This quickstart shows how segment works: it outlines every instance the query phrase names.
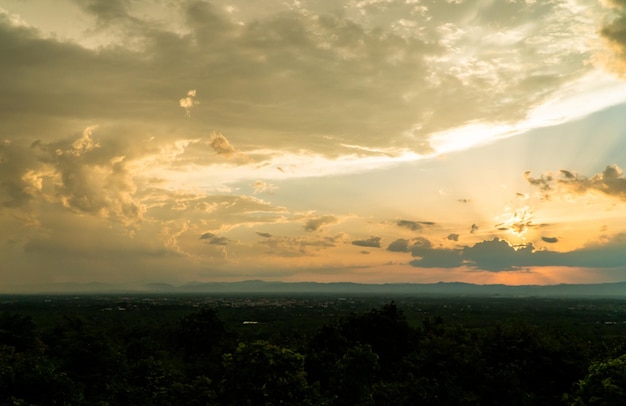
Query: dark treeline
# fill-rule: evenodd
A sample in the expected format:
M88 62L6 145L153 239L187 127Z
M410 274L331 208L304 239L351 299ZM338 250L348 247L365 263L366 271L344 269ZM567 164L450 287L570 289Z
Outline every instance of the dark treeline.
M392 302L383 306L326 322L322 327L286 335L274 334L261 339L228 326L214 309L206 307L165 322L157 319L136 320L130 324L119 320L63 314L44 322L23 313L7 311L0 315L0 405L405 405L626 405L626 348L623 336L603 337L536 326L525 322L495 323L480 327L446 323L440 316L427 317L418 325L409 325L402 310Z

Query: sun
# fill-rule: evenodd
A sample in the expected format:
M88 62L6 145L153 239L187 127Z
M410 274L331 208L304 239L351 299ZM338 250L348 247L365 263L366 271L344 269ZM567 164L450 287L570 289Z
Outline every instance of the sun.
M502 221L495 226L500 230L509 232L519 237L524 237L528 230L534 226L533 219L534 221L534 214L531 208L527 205L514 210L507 207L504 214L499 217Z

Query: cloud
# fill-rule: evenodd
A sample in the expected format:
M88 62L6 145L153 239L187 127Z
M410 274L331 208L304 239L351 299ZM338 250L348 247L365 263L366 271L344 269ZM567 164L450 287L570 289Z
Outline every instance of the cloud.
M210 137L209 144L218 155L221 155L226 157L230 157L237 153L237 151L229 142L223 134L213 132Z
M146 220L131 233L125 225L119 222L113 222L98 216L83 215L79 216L56 203L47 204L38 201L37 205L44 208L36 213L40 224L36 227L26 227L15 223L13 229L6 229L7 221L13 217L0 215L0 255L3 259L4 271L0 278L5 289L10 285L29 284L47 284L62 281L87 282L128 282L139 279L150 280L173 281L180 277L183 281L191 276L188 272L191 266L180 253L165 246L161 240L158 227ZM7 238L15 239L15 243L10 246L5 243ZM115 266L111 266L111 258L115 258ZM177 268L175 275L170 271Z
M200 171L211 172L217 169L218 166L223 165L224 161L215 159L215 155L229 161L228 163L237 166L244 166L252 163L252 159L248 156L235 148L223 134L212 132L209 136L201 136L191 139L164 140L160 142L151 141L153 148L158 146L159 150L154 150L150 151L155 166L154 170L166 168L178 171L196 172ZM222 167L218 169L223 173L226 168ZM241 171L233 170L241 175ZM262 160L265 157L255 157ZM268 186L268 190L273 188Z
M462 253L463 259L467 261L468 266L490 271L502 271L518 269L526 264L530 264L529 259L534 249L531 243L515 248L506 241L496 238L490 241L483 241L478 243L473 246L464 248Z
M524 176L528 183L539 188L543 192L546 199L550 199L549 193L552 188L552 184L554 180L553 176L549 173L540 175L540 178L533 178L530 171L525 171Z
M352 241L352 244L355 245L365 247L380 248L381 244L381 237L377 237L373 236L368 239L364 240L358 240Z
M413 257L418 257L409 263L413 266L425 268L452 268L462 266L463 261L460 250L442 249L433 248L432 244L427 238L418 238L411 246L409 249Z
M48 199L60 201L64 207L79 212L87 213L129 224L142 221L145 208L136 195L137 191L133 173L126 156L120 154L111 141L97 141L93 139L95 127L87 127L79 138L55 143L36 142L32 144L32 152L38 156L40 170L44 170L45 176L40 176L37 181L41 183L41 189Z
M264 193L272 193L278 189L278 187L274 185L258 180L253 184L254 190L254 194Z
M428 255L409 261L409 264L415 267L424 268L455 268L463 265L462 258L459 251L447 250L432 250Z
M181 107L185 110L185 114L187 117L191 117L191 109L200 102L196 100L196 91L194 88L193 90L189 90L186 97L180 99L179 102L180 107Z
M596 174L591 177L587 177L568 170L562 170L559 172L560 176L556 177L550 173L543 174L538 178L533 178L528 171L525 174L526 179L531 185L539 187L547 199L556 194L561 194L566 193L576 195L582 195L589 192L597 192L622 200L626 200L626 180L620 167L615 164L607 166L603 172Z
M559 241L557 237L547 237L543 236L541 237L542 241L543 241L547 243L557 243Z
M228 238L224 237L219 237L209 232L205 232L207 233L203 233L200 237L201 240L207 240L207 243L211 245L228 245L230 241Z
M463 255L470 262L471 266L491 271L513 270L536 266L555 266L601 268L608 268L625 266L626 262L619 252L626 249L626 238L624 234L618 234L606 243L590 245L573 251L565 252L558 252L546 250L537 251L531 243L514 247L504 240L495 239L491 241L485 241L464 249Z
M427 238L420 237L413 239L410 249L413 256L423 256L424 253L430 252L433 248L432 244Z
M424 226L431 226L435 224L434 222L418 221L402 220L398 220L396 223L397 226L407 228L413 231L417 231L421 230Z
M344 235L340 234L335 236L327 236L323 237L311 236L271 236L258 242L269 249L268 254L276 255L282 257L302 257L317 256L324 250L335 247L344 239Z
M73 150L68 150L68 153L77 155L77 156L88 151L90 151L96 148L100 148L100 145L91 138L93 131L98 127L94 126L91 126L84 129L82 137L74 141L72 145Z
M41 193L43 170L41 163L37 162L37 158L31 149L6 140L0 140L0 206L7 208L25 208L27 204L33 200L37 195Z
M128 12L127 7L128 2L124 0L76 0L75 2L79 5L86 11L94 15L103 23L108 23L128 17Z
M123 120L143 134L149 128L172 128L172 96L189 89L178 102L187 115L198 108L196 88L211 89L211 98L201 105L211 112L211 120L187 120L186 133L200 134L216 127L238 141L251 133L266 146L279 151L301 150L335 158L343 150L340 145L360 145L364 151L380 151L392 146L397 151L430 152L432 135L471 122L511 122L519 119L558 88L591 69L584 61L589 58L587 50L571 46L572 39L581 37L578 11L559 2L521 7L521 2L479 7L473 1L453 6L441 2L415 13L415 4L399 2L374 14L363 14L358 2L347 2L343 14L337 14L323 2L307 5L307 13L277 4L233 15L206 2L139 2L88 0L78 2L89 15L77 17L96 18L98 30L68 39L14 24L8 17L0 17L0 76L21 79L3 82L2 99L11 108L0 111L0 121L35 115L43 120L30 126L45 129L52 119L71 118L95 122ZM550 43L550 59L535 58ZM21 120L10 126L26 126ZM50 136L58 132L47 129Z
M190 278L209 278L226 260L214 254L227 244L234 268L263 249L278 256L314 256L331 249L346 250L353 239L301 231L319 231L339 223L341 217L293 214L328 208L306 198L317 190L298 189L288 182L280 184L297 193L280 196L282 206L257 197L275 190L271 180L369 170L393 161L415 159L439 146L439 133L469 123L513 123L592 69L586 44L597 34L587 32L596 22L584 20L579 10L560 0L525 5L521 2L429 2L428 8L416 2L345 2L339 14L335 3L322 1L291 8L280 2L262 3L234 1L235 14L205 1L77 0L58 4L75 22L54 33L55 15L38 25L48 6L45 1L31 0L29 7L15 6L23 15L0 11L0 228L13 245L12 258L21 258L15 276L30 268L49 269L54 277L108 278L106 258L125 251L128 269L154 269L173 278L172 269L186 269ZM442 248L425 239L399 239L386 246L389 252L406 252L415 266L496 266L478 252ZM620 198L622 174L603 173L600 181L563 171L550 181L547 190L587 190ZM508 268L530 263L573 263L576 256L536 251L522 259L503 245L493 244L489 248L511 258ZM607 20L602 35L613 44L622 44L619 19ZM392 219L405 232L426 232L433 223ZM302 236L279 236L249 231L266 227L306 234ZM460 237L451 230L431 240L450 245ZM368 228L354 229L352 220L345 225L353 235L382 235ZM220 235L244 235L251 241L239 244ZM618 264L616 249L607 256ZM103 252L86 245L73 249L85 240ZM0 240L3 261L8 249ZM585 253L608 252L596 247ZM346 208L332 205L339 214ZM373 244L373 239L355 240Z
M220 246L228 245L230 241L228 238L224 237L215 237L211 239L210 238L209 244L212 245L222 245Z
M495 238L490 241L484 241L458 249L434 248L429 240L421 239L415 242L409 249L413 257L418 257L410 262L411 266L426 268L454 268L462 266L495 272L518 270L524 265L529 266L533 261L529 259L534 249L531 243L515 248L505 241Z
M613 54L608 55L605 61L608 68L622 76L626 75L626 3L622 0L605 0L605 3L611 7L613 12L613 18L603 25L600 31L600 35L604 38Z
M155 189L142 198L142 203L146 206L147 216L164 221L178 221L182 222L195 221L201 221L206 228L222 232L239 227L251 227L258 224L276 223L284 221L289 212L284 207L272 205L271 203L255 197L243 195L232 195L172 192L167 190Z
M419 258L410 261L411 266L426 268L454 268L462 266L494 272L516 271L533 267L554 266L585 268L613 268L626 266L626 261L622 254L626 248L626 234L617 234L606 243L589 245L580 249L567 252L559 252L547 250L536 250L532 242L515 246L504 240L496 238L479 242L471 246L467 246L457 249L434 248L429 240L423 239L408 248L413 256Z
M409 252L409 240L403 239L398 239L392 242L391 242L387 248L388 251L395 252Z
M508 208L504 216L504 222L494 225L499 230L510 230L519 235L523 234L530 228L537 227L533 222L534 212L527 206L525 206L512 211Z
M478 225L474 224L472 224L470 229L470 233L473 234L479 229Z
M307 220L304 226L304 229L309 232L313 231L317 231L321 229L324 225L336 223L338 220L336 217L328 215L324 216L316 217Z

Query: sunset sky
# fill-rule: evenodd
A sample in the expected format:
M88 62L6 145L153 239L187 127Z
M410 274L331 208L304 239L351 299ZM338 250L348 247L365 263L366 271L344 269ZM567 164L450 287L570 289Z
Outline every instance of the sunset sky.
M458 281L477 283L538 284L626 281L626 111L626 0L241 0L223 1L143 0L0 0L0 291L17 291L57 283L116 283L263 280L376 283Z

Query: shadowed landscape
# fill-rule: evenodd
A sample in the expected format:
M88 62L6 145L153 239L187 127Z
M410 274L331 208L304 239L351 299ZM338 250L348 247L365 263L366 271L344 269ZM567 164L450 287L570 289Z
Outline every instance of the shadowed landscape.
M540 405L613 405L623 401L626 372L626 306L623 298L595 298L431 295L241 294L131 294L31 295L3 295L0 299L0 404L7 405L279 405Z

